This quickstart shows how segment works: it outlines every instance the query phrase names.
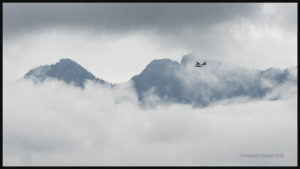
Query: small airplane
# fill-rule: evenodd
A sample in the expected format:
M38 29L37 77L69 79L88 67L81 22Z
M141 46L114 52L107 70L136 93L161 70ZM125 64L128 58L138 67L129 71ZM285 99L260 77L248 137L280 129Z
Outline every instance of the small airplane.
M201 65L198 61L195 63L195 67L201 67L207 64L205 63L207 62L203 62Z

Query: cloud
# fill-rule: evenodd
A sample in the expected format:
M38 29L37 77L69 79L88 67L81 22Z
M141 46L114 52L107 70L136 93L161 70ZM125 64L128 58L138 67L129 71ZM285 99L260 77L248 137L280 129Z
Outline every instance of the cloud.
M20 32L25 33L29 31L34 31L41 29L56 27L71 27L77 29L88 29L109 32L125 32L146 30L163 32L164 33L177 33L186 28L197 27L204 29L209 28L222 23L230 23L242 20L248 20L252 21L256 20L270 24L286 25L288 29L293 28L296 32L296 4L294 3L240 3L149 3L145 4L137 3L132 3L128 4L120 3L27 3L4 3L4 32L9 36ZM279 16L277 12L281 13Z
M29 70L34 62L38 66L39 64L52 63L63 57L69 57L90 68L92 72L100 78L113 82L122 82L126 81L143 69L151 60L159 58L168 58L179 61L184 54L193 52L205 59L213 59L228 62L252 69L265 69L271 67L285 68L296 65L297 61L297 3L291 3L196 3L149 3L145 4L133 3L128 4L120 3L74 3L70 4L58 3L5 3L3 8L4 54L8 50L6 46L14 49L13 55L18 55L17 60L10 55L4 55L4 61L8 60L25 65ZM123 71L122 75L106 65L115 65ZM21 67L10 63L8 67ZM94 60L102 61L106 63L98 63ZM21 72L26 70L17 70Z
M169 32L175 32L187 26L194 25L198 25L202 27L209 27L217 23L232 20L238 17L248 17L253 15L260 7L259 5L254 3L252 4L238 3L234 4L218 3L198 3L194 4L188 3L146 3L148 4L134 3L127 4L121 3L75 3L71 4L61 3L32 3L28 4L20 3L13 3L15 4L6 3L4 6L4 31L9 35L21 32L32 31L52 27L70 27L80 29L89 29L110 32L110 31L117 32L147 30Z
M51 81L35 86L31 81L23 80L18 82L4 83L3 127L3 149L4 165L297 165L297 100L294 96L283 100L271 101L265 100L261 101L247 102L242 104L233 102L229 105L217 105L202 109L197 109L188 105L174 104L162 105L152 109L138 107L138 100L131 83L127 83L113 89L89 82L85 89L73 87L57 81ZM253 157L256 154L261 154L266 156Z

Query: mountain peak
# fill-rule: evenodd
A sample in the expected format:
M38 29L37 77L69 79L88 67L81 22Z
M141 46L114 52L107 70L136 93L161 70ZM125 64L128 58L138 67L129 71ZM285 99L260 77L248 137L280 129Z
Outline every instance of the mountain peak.
M183 56L182 55L181 64L187 64L188 62L192 62L193 60L193 63L196 59L196 57L192 54L188 54Z
M63 58L59 60L60 61L56 63L56 65L71 66L80 66L81 67L79 64L71 59L67 58Z
M142 73L145 74L149 74L147 73L153 74L157 74L155 73L159 74L165 70L170 68L171 67L178 66L179 64L179 63L170 59L166 58L162 59L156 59L150 62L143 71Z
M105 81L97 78L95 76L80 65L74 61L68 58L62 58L55 64L43 66L40 66L36 68L32 69L27 73L26 72L25 78L33 78L39 81L43 81L47 78L52 78L64 81L68 84L73 84L76 86L80 87L84 87L86 80L92 80L103 83L107 83Z
M75 63L78 64L76 62L71 59L67 58L64 58L60 59L58 63Z

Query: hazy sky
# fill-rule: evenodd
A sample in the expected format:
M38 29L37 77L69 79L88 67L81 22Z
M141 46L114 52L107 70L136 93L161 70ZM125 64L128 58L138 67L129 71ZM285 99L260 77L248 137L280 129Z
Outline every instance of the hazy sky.
M153 59L168 58L179 61L183 55L192 52L206 59L214 59L229 62L250 68L261 69L272 67L284 68L297 65L297 3L284 3L280 4L272 3L67 3L4 3L3 8L4 54L4 80L9 81L21 78L30 68L45 64L53 64L61 58L70 58L76 61L98 77L111 82L123 82L128 80L133 76L141 72L146 65Z

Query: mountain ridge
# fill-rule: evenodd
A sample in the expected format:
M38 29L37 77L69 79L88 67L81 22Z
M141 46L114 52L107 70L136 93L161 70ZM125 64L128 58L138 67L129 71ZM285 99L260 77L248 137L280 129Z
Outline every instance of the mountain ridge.
M204 107L214 102L220 101L224 99L230 99L238 97L247 97L251 99L260 99L265 97L277 87L286 84L293 85L297 84L297 66L283 70L274 68L270 68L265 70L249 70L239 66L212 60L205 60L208 65L198 68L194 66L195 61L204 61L190 54L182 57L181 62L174 61L168 58L152 60L143 70L141 73L134 76L129 80L133 82L134 88L141 103L146 102L149 91L156 95L163 100L186 104L192 104L193 106ZM42 66L32 69L25 74L24 78L34 78L43 81L47 78L54 78L76 86L84 88L85 80L91 80L103 84L107 84L112 87L112 84L96 77L91 73L77 63L70 59L62 58L55 64Z

